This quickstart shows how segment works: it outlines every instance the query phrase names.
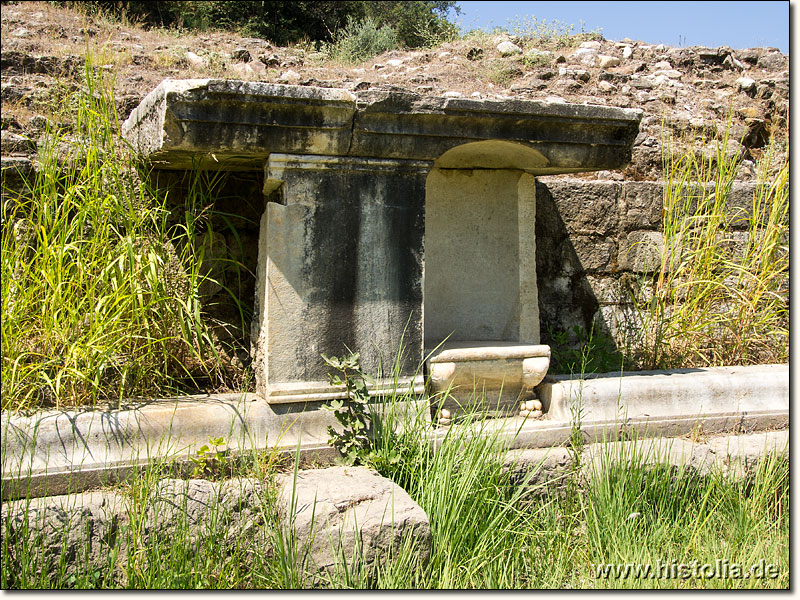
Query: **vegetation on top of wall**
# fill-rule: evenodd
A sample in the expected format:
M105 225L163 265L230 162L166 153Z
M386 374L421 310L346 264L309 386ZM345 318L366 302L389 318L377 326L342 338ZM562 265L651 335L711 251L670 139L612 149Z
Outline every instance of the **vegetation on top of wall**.
M372 18L369 17L362 21L357 21L352 18L348 18L347 26L337 31L331 44L326 44L324 48L327 55L334 60L346 63L356 63L398 47L398 41L396 31L388 25L379 26Z

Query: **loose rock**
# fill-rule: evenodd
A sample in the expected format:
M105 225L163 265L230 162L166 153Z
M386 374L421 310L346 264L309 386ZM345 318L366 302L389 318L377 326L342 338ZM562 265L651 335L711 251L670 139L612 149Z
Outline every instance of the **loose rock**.
M290 474L279 479L279 517L286 532L291 531L298 545L298 566L320 573L331 571L337 561L344 557L348 560L348 568L357 568L353 559L369 572L380 562L397 552L407 536L413 539L414 563L423 564L427 562L431 548L431 532L427 515L405 491L391 481L364 467L333 467L325 469L301 471L295 480Z
M251 54L245 47L239 47L234 49L231 56L234 61L240 62L247 63L251 61Z
M599 55L597 58L599 68L609 68L614 67L620 65L620 59L616 57L604 55Z
M513 43L509 41L503 41L497 45L497 51L504 57L520 54L522 54L522 48Z

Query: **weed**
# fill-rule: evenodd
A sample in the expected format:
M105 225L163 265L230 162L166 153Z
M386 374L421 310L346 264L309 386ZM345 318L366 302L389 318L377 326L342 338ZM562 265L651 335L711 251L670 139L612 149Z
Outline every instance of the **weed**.
M558 48L566 48L573 45L570 37L575 25L569 25L559 20L555 20L548 23L545 19L539 19L534 15L525 15L521 17L519 15L509 22L511 33L530 40L537 45Z
M76 91L62 108L72 111L73 133L69 135L52 124L62 122L59 113L50 118L38 152L40 166L34 178L18 190L4 188L2 199L2 230L2 407L8 409L87 404L177 389L187 377L191 386L198 371L213 378L218 354L201 312L198 289L203 282L202 257L185 254L177 266L174 235L183 235L189 248L196 230L188 227L179 232L170 232L165 205L156 201L148 187L140 181L130 156L118 141L119 124L111 91L113 74L96 67L96 59L87 51L84 76L86 88Z
M517 62L508 62L503 60L497 61L488 60L484 62L485 76L493 83L498 86L507 87L515 80L523 75L523 71Z
M526 68L531 69L539 68L548 66L552 62L553 58L549 52L545 52L532 49L525 54L522 59L522 63Z
M610 334L598 328L595 321L588 332L583 327L576 325L570 330L555 331L548 325L548 332L551 342L551 361L550 372L556 374L574 374L580 372L585 374L610 372L621 369L625 358L617 348L614 340Z
M190 459L193 464L191 475L196 478L207 476L211 476L215 470L219 470L224 471L226 466L228 452L224 437L210 437L208 443L200 447Z
M358 353L352 353L348 356L342 358L322 356L326 364L337 370L339 374L329 374L330 382L336 386L345 386L346 400L332 400L325 408L331 410L342 427L341 432L329 425L328 430L331 445L337 449L349 464L359 464L370 447L368 432L370 421L367 405L369 401L366 376L360 368Z

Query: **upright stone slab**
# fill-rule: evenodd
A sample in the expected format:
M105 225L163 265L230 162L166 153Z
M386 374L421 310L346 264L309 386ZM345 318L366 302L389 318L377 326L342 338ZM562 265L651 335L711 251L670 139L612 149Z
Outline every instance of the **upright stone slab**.
M277 154L271 154L267 163L265 189L269 199L262 221L259 260L260 279L257 292L256 351L257 391L272 401L335 397L342 394L327 383L328 368L321 357L360 352L362 366L369 374L391 369L397 350L402 348L401 374L406 384L419 369L423 356L422 287L425 181L431 162L425 161Z

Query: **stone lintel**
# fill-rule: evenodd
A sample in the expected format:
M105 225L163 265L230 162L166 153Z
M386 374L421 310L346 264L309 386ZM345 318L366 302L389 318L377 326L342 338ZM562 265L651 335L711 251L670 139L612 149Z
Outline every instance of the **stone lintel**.
M224 170L260 170L271 152L294 152L306 154L346 155L349 148L353 116L355 112L355 96L346 90L227 80L194 79L190 80L166 79L144 98L122 126L123 134L143 157L159 168L188 169L200 167Z
M537 175L621 168L630 160L632 143L638 131L641 111L600 106L513 100L444 99L413 94L370 90L356 94L339 89L226 80L167 80L149 94L123 125L123 133L141 155L159 168L191 168L199 166L224 170L259 170L271 153L433 160L461 145L490 140L506 141L535 151L539 159L528 163L525 171Z

